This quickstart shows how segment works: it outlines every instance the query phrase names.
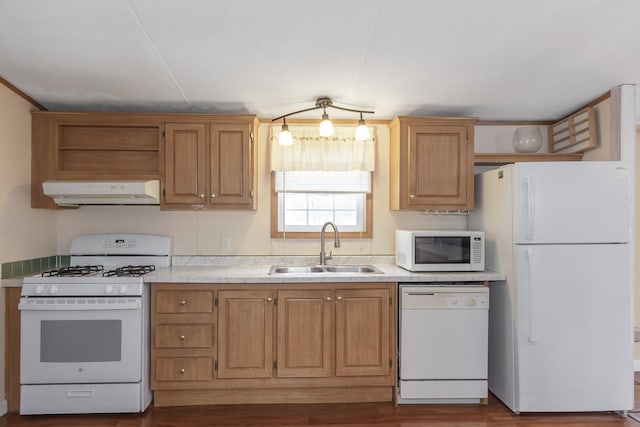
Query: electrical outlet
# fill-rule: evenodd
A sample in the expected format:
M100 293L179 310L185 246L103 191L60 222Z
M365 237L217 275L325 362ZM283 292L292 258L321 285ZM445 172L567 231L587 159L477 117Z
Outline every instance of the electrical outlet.
M226 251L230 251L231 249L231 240L230 236L226 235L221 235L220 240L220 250Z

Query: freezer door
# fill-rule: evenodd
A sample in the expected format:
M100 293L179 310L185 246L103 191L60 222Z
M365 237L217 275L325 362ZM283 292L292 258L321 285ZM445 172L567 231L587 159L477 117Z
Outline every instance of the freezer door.
M629 192L629 172L624 164L619 162L553 162L549 163L520 163L514 165L512 177L514 181L514 243L595 243L628 242L630 233L629 220L630 197Z
M517 315L517 349L516 407L512 409L517 412L573 411L620 411L632 409L634 403L633 374L633 355L632 288L628 245L624 244L606 245L548 245L514 246L516 265Z

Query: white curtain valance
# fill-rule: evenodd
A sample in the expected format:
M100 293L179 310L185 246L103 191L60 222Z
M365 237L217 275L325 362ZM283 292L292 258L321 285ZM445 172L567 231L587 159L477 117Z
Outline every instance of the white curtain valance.
M373 171L375 163L375 129L370 127L371 139L358 142L355 138L355 126L349 127L334 126L334 133L333 137L319 137L317 126L288 126L293 138L293 144L288 146L282 146L277 143L281 125L272 125L270 142L271 150L271 171L315 171L319 170L328 171L350 171L354 170L367 171Z

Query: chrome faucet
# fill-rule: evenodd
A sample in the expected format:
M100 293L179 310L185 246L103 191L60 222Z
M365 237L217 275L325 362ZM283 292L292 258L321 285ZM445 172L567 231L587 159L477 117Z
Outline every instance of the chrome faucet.
M325 252L325 231L327 226L331 225L334 231L334 247L336 248L340 247L340 242L339 238L338 229L334 223L330 222L326 222L322 227L320 235L321 252L320 253L320 266L326 266L326 260L332 259L332 252L327 256Z

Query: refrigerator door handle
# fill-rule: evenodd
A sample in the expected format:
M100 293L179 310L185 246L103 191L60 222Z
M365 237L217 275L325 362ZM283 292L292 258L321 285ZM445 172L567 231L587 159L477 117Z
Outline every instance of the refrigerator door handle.
M533 274L532 261L531 250L527 249L525 252L526 257L527 279L527 283L529 290L529 328L528 341L531 343L537 343L537 336L535 324L534 308L535 308L535 296L533 281Z
M526 192L525 192L527 203L527 227L526 236L527 240L533 240L535 232L535 196L534 191L533 182L531 178L527 178L525 181Z

